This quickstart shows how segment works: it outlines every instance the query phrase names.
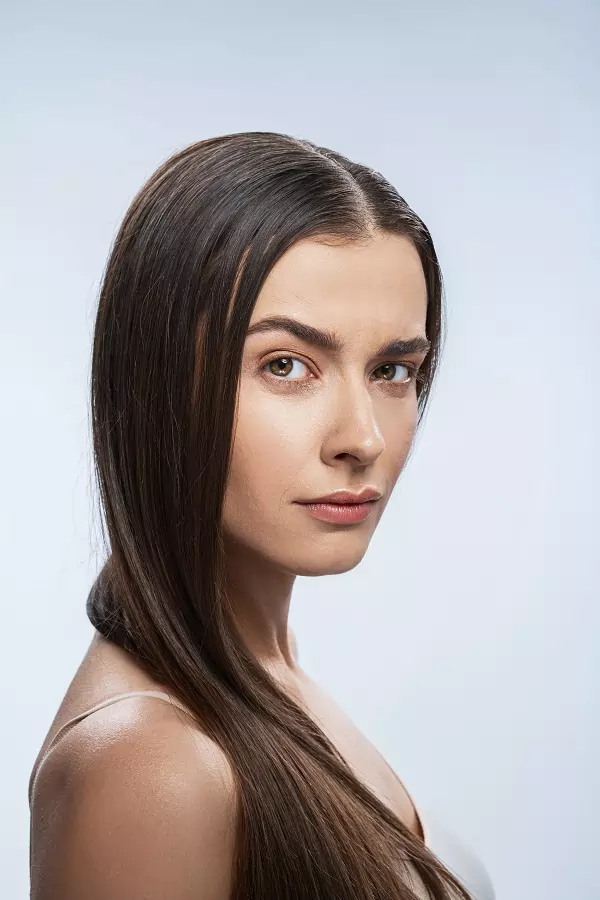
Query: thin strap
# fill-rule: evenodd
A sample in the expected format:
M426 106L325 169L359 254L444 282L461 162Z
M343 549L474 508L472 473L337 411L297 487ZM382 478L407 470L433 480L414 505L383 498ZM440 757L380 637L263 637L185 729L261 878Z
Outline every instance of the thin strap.
M40 760L31 775L29 785L29 801L30 807L35 784L42 765L50 753L70 729L80 721L98 710L124 699L135 696L149 696L158 698L178 707L189 715L193 716L190 710L178 700L164 691L152 690L137 690L114 695L73 717L61 726L54 735Z

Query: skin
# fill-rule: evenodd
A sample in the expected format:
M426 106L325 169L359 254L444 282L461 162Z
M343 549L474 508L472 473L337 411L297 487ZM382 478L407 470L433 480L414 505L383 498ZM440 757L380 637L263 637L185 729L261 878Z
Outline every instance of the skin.
M417 420L417 387L407 366L420 367L426 356L425 350L394 358L376 356L379 347L396 338L425 338L426 286L419 256L411 243L398 236L379 234L365 244L329 246L311 239L296 243L278 262L262 287L248 329L269 316L285 316L337 334L344 348L339 352L320 349L282 330L250 334L245 343L231 471L226 491L224 514L229 582L245 640L260 661L285 681L296 674L289 642L288 614L295 575L324 575L349 571L361 561L410 451ZM357 491L364 486L374 487L384 494L364 521L350 524L330 524L315 518L294 501L307 501L341 488ZM390 363L397 365L386 380L380 367ZM276 357L294 358L286 365Z
M418 253L406 239L380 233L359 244L325 243L310 239L297 243L278 261L263 286L252 315L249 331L268 316L284 316L336 335L341 345L337 351L323 349L282 330L249 332L244 349L231 468L225 496L224 521L228 587L239 632L259 661L322 727L360 778L421 838L418 815L403 784L378 751L327 693L297 663L294 637L287 621L295 576L345 573L361 561L409 454L417 421L417 388L409 368L422 366L427 348L393 357L377 355L380 347L396 339L425 338L426 286ZM120 700L83 719L58 742L41 767L35 790L32 841L32 900L76 900L84 886L88 900L153 898L223 900L229 896L233 842L234 781L225 754L184 714L163 702L137 696ZM96 633L51 725L38 758L63 722L122 691L163 689L146 674L127 653ZM383 493L365 520L345 525L321 522L298 504L342 488L355 491L371 485Z

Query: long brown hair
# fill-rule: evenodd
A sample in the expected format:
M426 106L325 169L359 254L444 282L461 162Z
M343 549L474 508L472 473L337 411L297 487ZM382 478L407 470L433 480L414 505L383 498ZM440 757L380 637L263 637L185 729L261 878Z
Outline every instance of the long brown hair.
M412 900L417 896L407 865L412 865L435 900L471 895L409 829L362 783L318 725L276 683L245 646L233 624L224 578L224 550L221 515L234 429L237 392L245 335L261 285L277 260L299 238L357 242L380 230L407 237L422 260L428 295L426 330L431 346L418 387L418 417L420 423L439 358L443 319L443 286L430 232L395 189L378 173L328 149L279 133L254 132L225 135L196 143L168 159L144 185L129 207L111 250L101 288L94 334L91 385L93 449L107 559L88 597L87 614L97 630L127 650L194 713L201 728L222 748L232 767L239 796L233 900Z

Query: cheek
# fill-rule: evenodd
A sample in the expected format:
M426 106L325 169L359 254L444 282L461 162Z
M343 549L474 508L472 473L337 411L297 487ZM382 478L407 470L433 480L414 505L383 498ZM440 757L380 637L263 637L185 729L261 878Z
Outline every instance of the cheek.
M288 490L302 481L302 468L311 466L311 461L319 446L318 417L308 415L308 408L290 398L277 397L264 392L254 393L248 389L240 398L238 419L234 439L230 476L231 489L240 492L237 497L242 503L252 502L254 507L271 503L281 497Z
M416 430L417 418L417 403L406 398L402 405L398 404L391 408L390 413L385 410L380 418L380 426L386 449L384 456L388 470L388 476L393 482L399 476L406 462L412 446Z

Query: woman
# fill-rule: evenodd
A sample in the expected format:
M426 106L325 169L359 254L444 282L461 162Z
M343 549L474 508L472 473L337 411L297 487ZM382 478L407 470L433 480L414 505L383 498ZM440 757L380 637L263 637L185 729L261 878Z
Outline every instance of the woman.
M442 281L433 244L426 226L382 176L327 149L285 135L259 132L228 135L196 143L164 163L136 196L120 228L105 273L95 328L91 382L94 454L107 535L108 558L88 598L88 614L97 631L40 750L30 781L32 897L36 900L142 900L315 900L407 900L418 897L489 900L493 892L481 864L439 829L436 840L403 785L371 743L298 664L287 615L295 576L346 572L360 562L406 460L434 378L442 334ZM446 847L446 865L436 852L437 840Z

